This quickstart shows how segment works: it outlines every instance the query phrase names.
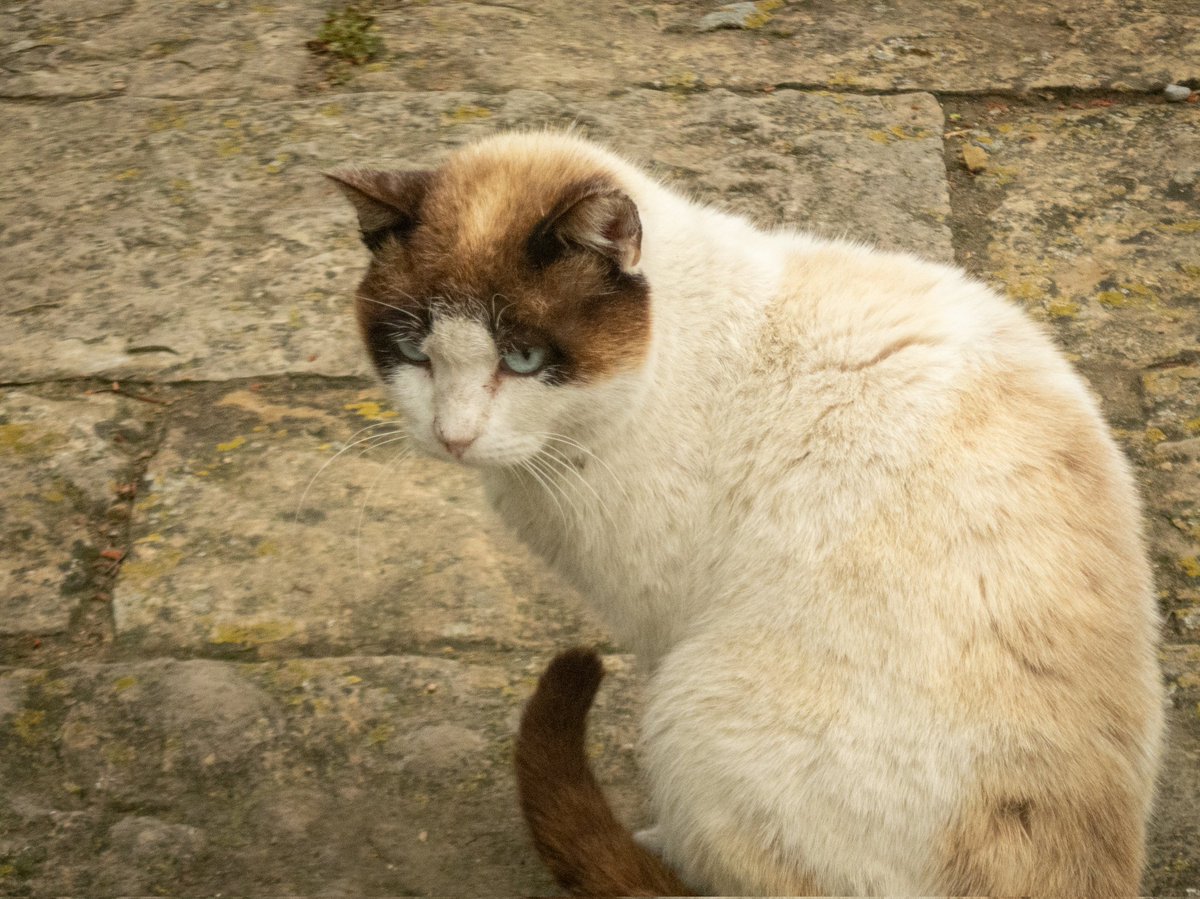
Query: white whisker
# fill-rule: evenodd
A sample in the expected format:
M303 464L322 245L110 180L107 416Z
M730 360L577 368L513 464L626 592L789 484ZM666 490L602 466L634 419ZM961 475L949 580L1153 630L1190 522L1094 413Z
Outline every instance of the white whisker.
M385 435L373 434L358 440L353 439L365 431L387 426L394 426L398 424L389 420L372 424L358 430L350 438L350 442L322 464L306 485L297 504L292 523L297 523L307 497L315 482L324 471L330 465L346 452L358 445L369 442Z
M519 470L527 471L541 486L545 490L556 507L565 526L569 523L565 511L542 475L535 470L530 463L530 459L528 457L518 461Z
M528 458L529 463L542 472L550 489L557 486L559 495L569 504L577 520L582 520L584 517L574 499L567 491L559 476L557 471L549 466L546 455L535 455Z
M356 602L362 600L359 590L363 575L361 532L364 523L367 504L383 476L397 463L411 453L411 447L406 445L402 448L384 464L380 466L380 471L372 481L364 493L357 520L355 531L355 550L356 570L359 576L354 580ZM399 439L405 438L409 435L402 435Z

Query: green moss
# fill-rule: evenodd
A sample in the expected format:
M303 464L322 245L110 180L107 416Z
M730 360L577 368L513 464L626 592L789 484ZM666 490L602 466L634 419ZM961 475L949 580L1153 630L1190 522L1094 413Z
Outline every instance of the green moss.
M383 51L384 45L373 17L352 6L348 6L329 14L318 32L316 41L311 45L313 49L330 55L353 65L361 65L376 57Z

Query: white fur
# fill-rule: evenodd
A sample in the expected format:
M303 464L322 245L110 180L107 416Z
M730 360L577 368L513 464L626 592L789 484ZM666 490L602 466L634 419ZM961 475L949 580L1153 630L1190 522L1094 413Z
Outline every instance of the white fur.
M826 890L851 894L921 894L940 890L938 842L974 789L975 771L1011 740L1058 739L1053 716L1030 700L987 693L990 670L1008 672L1005 655L971 654L992 626L1025 616L1063 627L1054 640L1071 642L1077 624L1107 628L1133 647L1125 677L1147 705L1132 776L1149 794L1161 728L1153 650L1156 620L1138 538L1138 510L1131 479L1087 390L1045 336L1011 305L957 271L910 257L785 232L763 233L741 219L689 203L615 158L580 143L575 149L614 173L638 207L644 231L639 269L651 285L653 345L644 367L605 384L555 387L510 377L489 393L497 351L479 325L439 321L427 343L433 371L403 369L391 385L419 441L437 454L432 419L476 439L464 461L481 466L490 499L525 541L571 581L653 673L642 739L657 822L654 841L687 880L726 890L771 888L747 874L758 846L796 862ZM1088 451L1105 465L1118 521L1127 521L1133 585L1120 603L1063 607L1061 596L1076 595L1074 552L1090 559L1101 538L1076 527L1087 508L1059 508L1040 478L1052 463L1049 437L1064 408L1074 415ZM551 492L514 462L551 447L570 462L540 466ZM1028 380L1045 393L1014 405L989 392ZM545 436L556 433L587 448L583 453Z

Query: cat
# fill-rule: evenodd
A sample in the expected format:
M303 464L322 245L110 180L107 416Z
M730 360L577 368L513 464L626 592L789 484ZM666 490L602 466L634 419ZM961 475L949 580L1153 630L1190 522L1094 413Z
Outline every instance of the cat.
M574 134L509 132L456 151L437 170L346 170L330 175L353 204L370 258L355 307L365 346L416 446L436 457L478 468L491 504L522 540L575 586L649 672L640 746L655 826L641 837L676 885L725 894L1136 894L1163 731L1162 689L1155 656L1159 626L1134 480L1088 389L1044 332L1013 305L952 267L784 229L769 231L676 194L624 159ZM556 847L555 871L567 888L587 892L600 866L651 871L655 858L626 836L595 845L556 831L550 782L525 804L539 847ZM526 761L548 753L585 765L578 734L531 728ZM562 715L581 722L592 695L569 678L558 694ZM666 881L622 884L620 892L658 892Z

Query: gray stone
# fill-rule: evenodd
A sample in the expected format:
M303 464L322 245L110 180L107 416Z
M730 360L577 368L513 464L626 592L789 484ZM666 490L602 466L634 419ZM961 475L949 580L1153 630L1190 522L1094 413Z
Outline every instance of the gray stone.
M320 4L286 1L172 4L156 0L105 0L98 2L67 4L22 1L6 4L0 14L0 34L24 37L0 50L0 97L43 98L76 98L120 94L162 97L227 96L283 97L293 94L308 60L305 41L314 36L324 13Z
M137 447L146 437L149 415L141 404L114 396L86 395L80 389L60 398L40 396L31 390L0 389L0 493L5 498L0 508L0 635L41 635L66 631L73 609L93 596L100 551L104 550L102 533L106 511L116 499L118 485L129 480Z
M477 731L459 726L447 724L436 724L422 727L411 734L406 741L406 771L418 777L429 779L443 778L455 770L464 767L473 768L477 763L480 752L485 744L485 740Z
M1185 86L1174 84L1168 84L1164 89L1163 93L1168 102L1185 102L1190 96L1192 91Z
M4 327L11 337L0 365L0 378L15 380L91 376L194 380L300 373L343 376L367 373L350 314L350 298L365 261L348 206L320 177L320 171L351 161L388 165L435 164L451 147L503 128L575 125L652 165L678 186L765 221L793 223L949 258L948 204L940 145L941 112L933 98L817 96L790 91L750 98L721 91L682 98L648 90L582 104L520 90L504 96L448 94L371 95L271 104L128 101L83 102L60 108L9 105L0 145L0 261L9 287L0 301Z
M543 570L488 514L477 480L468 470L409 457L375 389L298 390L275 384L256 392L242 388L211 392L175 404L179 409L135 506L132 551L120 570L113 601L119 645L144 653L203 654L254 658L293 653L391 652L419 648L437 652L447 646L523 648L580 635L583 625L572 593ZM211 687L200 683L194 691L198 701ZM253 723L249 711L236 721Z
M474 90L494 92L523 88L602 94L624 84L650 84L681 90L723 87L744 90L787 85L865 92L908 90L976 94L1065 88L1158 91L1165 82L1200 78L1200 15L1192 0L1174 0L1136 5L1117 0L1101 0L1067 5L1025 0L997 4L973 0L950 3L755 3L761 13L743 27L696 34L697 23L708 6L695 3L596 3L582 16L578 3L498 4L477 0L447 4L385 4L373 10L387 49L383 59L352 71L333 70L339 90Z
M531 847L516 806L511 764L512 721L548 657L541 653L498 655L483 661L415 656L294 660L252 665L187 660L68 666L51 676L37 670L0 671L0 685L16 683L22 711L0 723L0 892L9 895L543 895L555 892ZM632 745L638 691L623 659L612 658L589 735L598 775L625 821L644 824ZM224 719L211 708L224 695L252 695L279 712L265 740L235 764L213 763L180 750L191 739L217 743L230 736ZM214 697L198 706L196 684L213 683ZM87 728L74 711L87 708ZM81 769L86 742L89 768Z

